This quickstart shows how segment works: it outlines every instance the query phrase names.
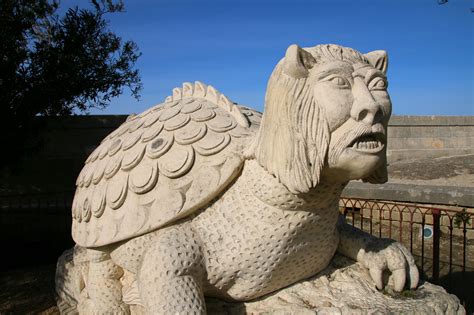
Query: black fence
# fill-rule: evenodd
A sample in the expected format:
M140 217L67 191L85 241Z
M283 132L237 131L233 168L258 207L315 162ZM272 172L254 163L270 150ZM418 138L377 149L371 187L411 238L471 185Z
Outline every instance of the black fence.
M26 266L32 266L47 263L54 263L64 250L73 246L71 235L71 209L73 192L67 192L27 194L0 196L0 238L6 254L0 261L1 270Z
M423 279L443 286L447 291L455 294L465 303L472 307L474 302L474 296L472 289L474 282L474 243L473 214L472 209L457 207L431 207L408 203L398 203L383 201L352 198L341 198L340 203L341 210L345 216L347 222L377 237L392 238L404 244L411 251L414 256Z

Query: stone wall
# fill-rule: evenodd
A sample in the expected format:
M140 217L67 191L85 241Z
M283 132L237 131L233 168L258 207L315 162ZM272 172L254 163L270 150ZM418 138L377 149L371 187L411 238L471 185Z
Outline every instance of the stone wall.
M393 116L389 122L388 137L388 159L389 163L402 160L420 159L469 154L474 154L474 116Z
M87 157L93 151L103 138L118 127L128 117L123 115L115 115L103 116L97 115L95 116L81 116L61 117L39 118L44 125L45 130L40 137L42 144L41 148L31 156L19 162L15 170L10 173L7 178L3 178L0 183L0 195L8 195L73 191L75 187L75 181Z

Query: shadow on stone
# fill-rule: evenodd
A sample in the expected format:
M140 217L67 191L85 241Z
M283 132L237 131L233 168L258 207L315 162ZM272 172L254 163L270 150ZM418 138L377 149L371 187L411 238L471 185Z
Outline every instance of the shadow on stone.
M454 294L458 297L465 307L468 314L474 314L474 295L473 291L474 277L474 272L470 271L470 272L453 272L450 276L449 274L445 276L440 278L439 285L443 286L449 293Z

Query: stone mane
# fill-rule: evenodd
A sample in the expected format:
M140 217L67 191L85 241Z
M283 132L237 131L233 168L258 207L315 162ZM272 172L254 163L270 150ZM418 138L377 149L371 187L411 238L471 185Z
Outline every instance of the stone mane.
M303 48L310 53L315 59L317 63L323 63L327 61L334 60L338 60L345 61L353 63L362 63L369 64L368 59L364 55L357 51L351 48L338 45L334 44L326 44L322 45L318 45L313 47Z
M329 142L329 130L319 107L315 106L315 101L311 92L310 83L307 78L295 79L285 74L283 70L282 62L280 62L272 74L268 84L264 114L262 120L262 124L255 141L250 150L248 156L254 158L269 172L277 178L293 193L304 193L318 184L321 170L322 170Z

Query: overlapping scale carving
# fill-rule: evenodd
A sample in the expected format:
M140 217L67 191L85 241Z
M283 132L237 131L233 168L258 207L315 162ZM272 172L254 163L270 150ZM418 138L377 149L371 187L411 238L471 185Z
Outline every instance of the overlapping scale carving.
M166 108L163 110L159 118L159 120L164 122L165 121L171 118L172 118L180 113L181 107L179 106L173 106L175 107Z
M167 107L174 107L178 105L179 103L180 105L180 101L178 100L176 101L171 101L168 105L167 103Z
M81 192L82 190L79 186L76 190L72 205L72 214L73 220L81 222L82 220L81 216L80 207L82 204L80 200Z
M113 135L113 137L117 137L121 136L127 132L128 132L129 127L128 122L125 122L124 124L117 129L117 133Z
M190 103L184 104L181 110L181 112L185 114L189 114L201 109L203 103L198 100L194 100L194 101Z
M180 103L180 101L170 101L166 103L165 102L164 107L174 107Z
M152 160L146 159L136 167L131 170L129 177L129 186L131 190L137 194L142 194L146 193L152 189L155 185L157 181L158 177L158 167L157 162Z
M157 110L155 111L150 113L146 116L144 118L145 120L143 125L145 128L150 126L154 124L159 118L161 113L161 110Z
M107 145L105 145L103 144L99 146L100 151L99 152L98 158L101 159L102 159L108 154L108 150L111 144L112 143L107 143Z
M95 167L93 171L92 178L92 183L94 184L98 184L101 180L104 174L106 163L106 161L105 160L101 160L96 163L95 162Z
M83 176L83 180L82 182L85 187L87 187L91 184L93 175L94 168L96 165L97 164L92 165L92 164L86 168Z
M202 122L210 120L216 116L215 110L207 108L202 108L202 109L191 114L191 116L192 120L198 122Z
M153 159L157 159L168 151L172 145L174 141L174 137L173 134L169 134L163 133L161 136L157 137L147 145L147 149L146 147L148 157L152 158Z
M154 124L144 131L143 135L142 136L142 141L145 142L149 141L155 138L162 130L164 126L165 125L161 122L155 122Z
M123 142L122 146L122 150L127 150L133 147L140 139L142 135L143 131L144 130L138 130L131 133L127 136Z
M98 146L90 155L87 159L86 162L86 163L90 163L95 161L98 157L100 149L99 148Z
M189 115L184 114L180 114L168 120L164 123L164 128L168 131L173 131L181 128L185 126L190 120L190 119Z
M118 138L116 139L114 139L111 144L108 148L108 155L111 156L112 156L118 152L122 147L122 140Z
M91 164L86 162L85 166L83 167L78 176L76 180L76 186L79 187L83 187L83 183L84 175L86 171L86 170Z
M90 222L89 221L91 217L91 202L89 196L86 196L82 204L82 221L86 222Z
M218 153L221 151L230 143L231 139L230 135L226 134L220 134L216 133L212 135L214 136L204 138L195 144L194 147L198 153L204 156L210 156Z
M163 107L159 106L152 106L138 115L137 117L142 118L147 117L151 117L148 115L152 112L153 112L157 111ZM145 125L146 121L144 119L144 126L146 127Z
M107 164L104 171L105 178L108 179L112 178L118 171L120 168L121 167L122 155L118 155L110 158L107 160Z
M176 89L167 102L156 106L139 115L131 116L120 127L105 138L89 157L76 182L77 188L72 208L73 224L73 236L77 244L88 247L107 245L146 233L190 214L212 200L239 172L243 164L243 148L250 143L250 138L254 136L260 118L253 110L238 107L216 90L201 84L196 85L188 84L182 89ZM251 125L246 126L247 120Z
M184 175L190 170L193 165L195 158L194 153L194 149L190 146L185 146L175 145L172 149L159 160L159 166L162 173L166 176L170 178L176 178L180 177Z
M94 189L91 201L91 212L94 217L100 217L105 209L105 203L106 205L105 196L105 182L103 182L98 185L95 186Z
M137 117L137 118L132 121L129 123L128 132L131 133L132 133L137 130L143 125L144 121Z
M237 126L237 127L229 131L229 135L233 138L246 138L250 136L251 136L251 131L250 131L246 128L240 127L242 126Z
M192 122L180 129L175 132L175 138L176 142L182 145L186 145L191 144L203 138L207 132L207 128L206 124Z
M210 120L207 124L208 128L216 132L225 132L230 130L236 127L238 125L237 124L231 117L227 116L223 116L219 115L214 119Z
M123 172L119 172L116 176L114 176L111 180L107 182L106 195L106 201L108 206L113 209L118 209L124 202L127 195L128 187L128 173Z
M130 170L139 164L143 156L145 151L145 147L143 146L136 146L126 151L125 150L121 165L122 170L126 171Z

